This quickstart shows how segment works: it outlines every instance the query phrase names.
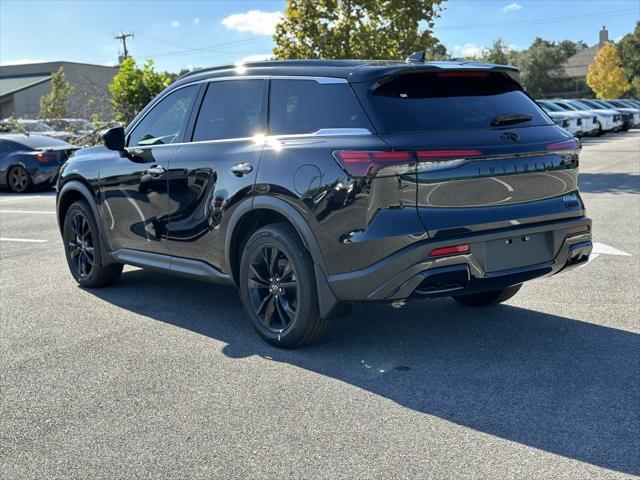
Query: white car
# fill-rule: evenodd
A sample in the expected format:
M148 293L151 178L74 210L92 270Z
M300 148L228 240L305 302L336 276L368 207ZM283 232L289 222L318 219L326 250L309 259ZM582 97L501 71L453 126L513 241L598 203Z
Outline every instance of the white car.
M553 101L553 103L570 111L578 111L589 112L597 116L599 125L599 133L621 130L623 124L621 115L617 112L606 109L595 109L577 100L571 99L558 99Z
M543 100L537 100L536 102L552 119L557 124L561 126L578 138L588 133L585 129L586 122L584 117L590 117L578 112L566 111L550 102Z

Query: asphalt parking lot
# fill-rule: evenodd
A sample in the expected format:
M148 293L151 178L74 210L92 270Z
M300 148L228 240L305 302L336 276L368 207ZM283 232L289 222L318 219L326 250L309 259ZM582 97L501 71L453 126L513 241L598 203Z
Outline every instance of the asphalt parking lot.
M531 282L505 305L479 310L468 309L446 299L412 303L399 311L387 306L356 306L351 317L340 319L322 344L294 351L277 350L260 341L244 318L236 290L129 268L115 287L92 291L79 289L68 272L55 220L53 193L0 194L0 478L346 478L547 478L551 479L630 478L640 473L640 130L585 140L581 161L581 187L593 224L595 250L591 263L567 274Z

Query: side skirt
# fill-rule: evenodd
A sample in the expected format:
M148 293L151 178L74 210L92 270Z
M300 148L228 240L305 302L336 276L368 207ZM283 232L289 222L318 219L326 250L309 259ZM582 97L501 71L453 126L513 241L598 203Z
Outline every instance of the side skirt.
M119 249L109 253L111 257L118 262L147 269L151 269L185 277L208 281L213 283L230 286L234 286L233 279L228 275L218 270L212 266L206 263L201 261L166 255L140 251L131 249Z

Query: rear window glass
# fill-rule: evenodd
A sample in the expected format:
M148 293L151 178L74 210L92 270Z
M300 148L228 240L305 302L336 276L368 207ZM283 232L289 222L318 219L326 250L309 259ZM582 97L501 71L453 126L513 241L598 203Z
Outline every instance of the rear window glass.
M536 104L522 91L517 83L505 74L484 72L431 72L406 74L382 84L367 95L373 121L380 132L391 133L436 130L481 129L496 127L519 127L541 125L548 125L549 122ZM520 121L504 121L518 117Z
M321 129L350 128L371 128L370 124L351 87L346 83L320 83L314 80L284 80L272 79L270 88L269 131L270 135L301 134L313 133Z

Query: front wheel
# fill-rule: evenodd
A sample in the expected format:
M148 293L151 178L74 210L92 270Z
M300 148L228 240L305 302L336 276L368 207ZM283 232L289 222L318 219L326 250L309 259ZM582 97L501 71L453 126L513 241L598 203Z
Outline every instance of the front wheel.
M314 268L310 255L302 243L296 231L287 224L273 224L261 228L252 234L245 246L241 262L239 279L241 300L246 313L259 335L271 345L286 348L297 347L316 342L328 331L331 321L320 317Z
M110 285L117 281L121 274L124 265L117 263L103 264L101 254L103 246L101 243L97 225L89 206L84 202L80 201L72 204L66 213L63 226L63 238L68 266L72 274L78 283L84 287L92 288Z
M513 297L521 289L522 284L512 286L502 289L479 293L473 294L453 296L454 300L464 305L477 307L482 306L487 306L501 303Z

